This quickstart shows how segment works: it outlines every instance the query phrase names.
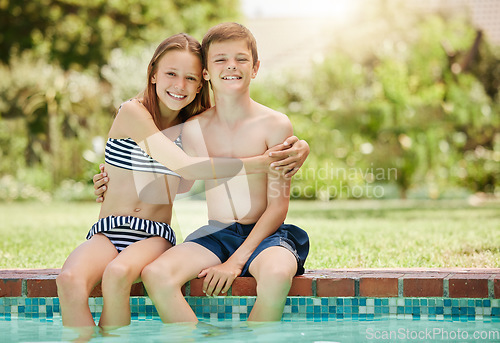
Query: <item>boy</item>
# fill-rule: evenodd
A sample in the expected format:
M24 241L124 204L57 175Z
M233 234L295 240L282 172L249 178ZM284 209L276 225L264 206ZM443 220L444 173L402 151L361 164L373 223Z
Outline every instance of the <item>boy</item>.
M252 321L280 321L293 276L305 272L303 267L309 248L309 240L306 232L295 226L282 224L288 211L290 179L276 173L237 176L229 180L217 178L205 182L209 224L197 230L187 237L183 243L168 250L157 259L142 270L141 278L163 322L197 322L196 316L182 295L181 288L186 282L197 277L204 277L203 290L208 296L226 293L237 275L251 275L257 280L257 299L248 319ZM250 81L257 75L259 64L255 39L248 29L238 23L224 23L211 28L204 37L202 47L205 65L203 76L210 83L214 93L215 106L195 117L184 125L182 136L183 148L188 154L197 156L242 157L259 155L292 135L292 126L287 116L272 110L252 100L249 91Z
M236 276L250 274L257 280L257 299L248 319L254 321L276 321L281 319L287 295L294 275L303 273L303 266L309 247L308 235L298 227L283 224L288 209L290 180L276 174L239 175L228 181L212 180L206 182L206 195L209 218L209 225L203 227L187 237L184 243L170 249L142 271L142 280L163 321L168 322L198 321L195 315L181 294L181 286L195 277L205 277L203 289L206 294L215 296L226 293ZM196 117L203 136L188 123L184 128L183 135L184 148L189 154L231 157L254 156L283 141L292 134L292 127L288 117L257 103L250 98L249 89L250 81L256 76L259 66L255 39L248 29L236 23L224 23L211 28L204 37L202 44L205 66L203 77L210 82L214 93L215 106ZM208 151L193 143L204 139Z

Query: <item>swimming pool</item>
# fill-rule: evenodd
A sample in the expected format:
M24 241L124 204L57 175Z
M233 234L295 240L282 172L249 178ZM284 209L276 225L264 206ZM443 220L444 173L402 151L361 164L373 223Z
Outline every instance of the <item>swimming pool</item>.
M132 320L131 326L114 330L107 337L97 332L89 338L91 342L165 342L177 342L181 341L200 342L345 342L382 341L424 341L475 342L479 341L500 342L500 326L498 321L468 321L466 317L457 321L400 319L387 317L370 320L336 319L321 321L294 319L296 320L253 325L243 321L223 320L203 320L196 325L184 324L163 324L157 316L146 316ZM61 317L57 316L52 318L0 318L1 342L73 341L82 336L73 330L62 326Z
M255 301L255 297L234 297L185 297L201 321L198 325L178 324L163 324L157 316L155 308L148 297L132 297L130 301L133 321L130 326L118 329L105 337L98 333L92 337L91 342L133 342L141 340L145 342L181 341L252 342L323 342L402 341L461 341L470 342L483 341L500 342L500 299L409 298L325 297L288 297L282 322L254 325L244 322ZM39 298L5 297L0 299L0 342L72 341L78 338L78 333L62 326L58 298ZM102 298L89 298L89 304L97 321L102 309Z

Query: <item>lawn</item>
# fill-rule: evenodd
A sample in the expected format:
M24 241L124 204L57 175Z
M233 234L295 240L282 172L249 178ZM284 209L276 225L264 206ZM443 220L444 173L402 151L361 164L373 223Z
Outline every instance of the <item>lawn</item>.
M306 265L306 269L337 268L426 267L500 267L500 204L496 202L474 207L463 201L407 201L379 200L375 201L337 201L327 202L295 201L291 203L287 221L306 229L311 239L311 249ZM0 204L0 268L60 268L69 253L84 240L87 232L98 216L99 204L85 202L49 203L14 202ZM205 221L206 209L203 201L181 200L176 203L176 217L173 222L179 240Z

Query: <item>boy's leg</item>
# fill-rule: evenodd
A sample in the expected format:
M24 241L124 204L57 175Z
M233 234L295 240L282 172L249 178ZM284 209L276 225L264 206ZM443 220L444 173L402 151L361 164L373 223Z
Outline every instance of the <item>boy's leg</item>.
M262 251L251 263L249 267L249 272L256 279L257 285L257 299L248 319L250 321L277 321L281 320L287 296L291 286L292 280L296 273L297 269L297 261L294 255L287 249L280 246L272 246Z
M181 288L186 282L195 278L204 269L221 263L218 257L209 250L196 243L190 242L186 242L169 249L153 262L144 268L141 277L150 297L155 305L158 312L163 322L194 322L198 321L196 316L182 295Z
M114 260L109 263L104 272L102 278L103 308L99 324L103 328L110 329L130 324L130 291L133 283L140 281L140 275L143 268L154 260L172 246L170 242L161 237L151 237L132 244L122 251Z
M95 324L88 303L88 298L90 293L94 287L101 279L104 271L109 262L113 260L118 254L116 249L109 239L100 234L96 234L89 240L83 243L74 250L69 256L65 262L59 275L56 280L62 315L63 325L72 327L95 326Z

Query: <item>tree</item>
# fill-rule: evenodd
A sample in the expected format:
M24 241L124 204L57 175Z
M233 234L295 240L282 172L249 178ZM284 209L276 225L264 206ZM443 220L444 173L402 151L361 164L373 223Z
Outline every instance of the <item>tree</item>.
M26 50L32 50L41 56L46 56L49 62L58 62L64 70L73 68L83 69L105 65L112 48L125 47L142 42L156 42L172 34L185 31L194 36L200 35L209 27L221 20L237 17L237 0L180 0L160 1L138 0L90 0L86 1L70 0L6 0L0 2L0 61L7 64L12 54L19 54Z

